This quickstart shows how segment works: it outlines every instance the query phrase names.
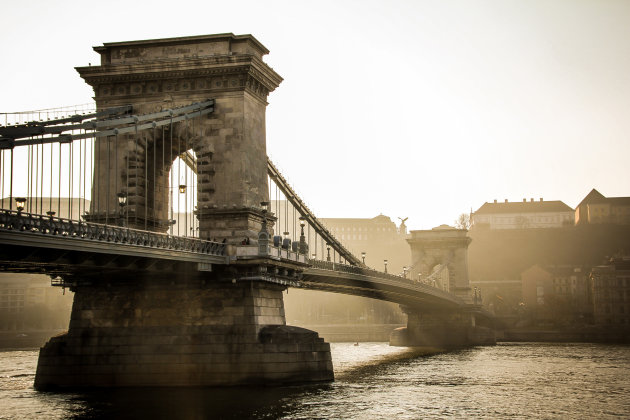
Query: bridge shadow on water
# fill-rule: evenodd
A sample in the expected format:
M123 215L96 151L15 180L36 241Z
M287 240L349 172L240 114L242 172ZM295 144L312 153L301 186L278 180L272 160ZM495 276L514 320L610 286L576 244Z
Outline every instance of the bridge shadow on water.
M324 392L331 387L330 383L319 385L270 387L167 388L143 388L95 390L72 395L66 402L73 407L67 418L79 420L84 419L98 420L103 419L184 419L188 420L207 419L273 419L287 416L292 412L296 402L306 394L311 395Z
M92 390L78 393L66 394L62 404L67 414L66 418L98 420L103 419L252 419L302 418L299 414L306 405L321 404L325 406L332 396L339 393L340 388L353 388L353 384L361 384L371 382L383 372L404 365L417 358L430 356L442 353L440 349L426 348L409 348L401 352L384 356L338 369L335 382L309 385L221 387L197 388L140 388Z

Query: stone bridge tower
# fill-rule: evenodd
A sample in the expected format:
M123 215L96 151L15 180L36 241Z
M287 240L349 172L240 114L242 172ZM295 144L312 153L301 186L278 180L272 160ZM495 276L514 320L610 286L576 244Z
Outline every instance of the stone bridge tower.
M467 234L467 230L453 228L446 226L441 226L430 230L421 230L411 231L411 238L407 239L411 247L413 268L411 274L413 279L417 280L420 273L420 279L425 279L429 277L434 267L439 264L448 267L449 281L448 288L450 292L455 294L466 301L470 301L470 287L468 274L467 249L471 241Z
M443 348L495 343L494 331L490 325L477 325L475 311L479 311L481 306L471 300L467 261L467 248L471 241L467 234L467 230L457 229L447 226L442 226L429 230L411 231L411 238L407 239L411 248L413 268L411 274L414 280L427 278L431 275L433 268L439 264L447 267L449 276L448 291L459 297L465 304L457 311L434 307L412 308L405 306L400 307L408 316L407 326L394 331L390 338L390 345L445 347Z
M151 386L194 386L327 381L334 379L329 346L315 332L286 325L282 294L297 268L304 268L305 263L281 261L274 265L257 255L241 261L229 254L224 265L178 265L179 261L152 268L142 265L126 272L108 271L72 278L74 301L68 333L53 338L41 349L35 381L35 388ZM215 110L210 114L129 135L116 135L96 140L93 195L88 220L100 222L115 217L118 193L127 193L130 227L160 231L168 230L169 174L174 161L185 151L193 152L197 161L197 210L201 239L214 238L234 243L248 237L254 246L265 219L260 203L268 199L265 113L267 96L283 79L261 60L268 50L251 35L220 34L204 36L112 43L94 49L101 54L101 65L77 68L80 74L94 89L98 109L131 104L134 115L162 111L213 98ZM117 255L113 255L110 266L115 270Z
M139 41L107 43L94 49L101 55L101 65L76 68L83 79L94 88L97 109L131 104L135 115L164 110L210 99L215 101L214 112L203 117L177 123L159 130L149 130L141 135L128 135L123 138L110 137L96 141L95 168L90 219L96 221L115 218L117 193L127 193L130 227L160 231L168 229L169 173L175 159L186 151L195 153L198 169L196 214L199 220L200 238L236 242L248 237L255 241L262 222L260 202L268 199L265 113L267 95L281 83L282 78L261 59L269 51L251 35L222 34Z

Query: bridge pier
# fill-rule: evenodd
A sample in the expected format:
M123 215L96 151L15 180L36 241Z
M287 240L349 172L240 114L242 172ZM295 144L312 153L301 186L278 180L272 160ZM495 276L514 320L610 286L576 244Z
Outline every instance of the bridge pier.
M35 380L35 388L39 390L92 387L202 386L331 381L333 376L330 348L315 332L300 328L286 326L282 294L286 286L254 281L190 282L156 281L101 283L76 287L69 332L51 339L41 350Z
M390 337L390 346L412 346L433 347L447 349L484 345L495 345L496 341L494 329L489 325L479 325L474 312L478 307L465 308L459 311L428 311L420 312L407 307L400 306L408 316L408 322L407 327L399 328L393 331Z

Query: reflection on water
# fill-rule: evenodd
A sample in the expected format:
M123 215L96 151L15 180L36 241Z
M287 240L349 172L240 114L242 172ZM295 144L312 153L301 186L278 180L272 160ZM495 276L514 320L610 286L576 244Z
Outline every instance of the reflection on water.
M343 418L354 419L377 418L405 419L453 417L458 418L524 418L630 417L630 347L588 344L566 344L514 343L429 355L424 350L390 347L385 343L332 343L336 379L334 383L307 386L176 389L148 389L103 390L86 393L57 394L33 391L32 386L37 359L37 350L0 352L0 419L65 418L88 419L122 418L189 419L277 419Z

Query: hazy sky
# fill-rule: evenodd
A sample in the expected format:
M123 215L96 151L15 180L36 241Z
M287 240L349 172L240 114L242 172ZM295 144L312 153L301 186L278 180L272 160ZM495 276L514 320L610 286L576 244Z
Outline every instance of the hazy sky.
M394 219L407 216L410 229L427 229L443 223L452 224L458 214L478 209L485 201L534 199L561 200L573 208L594 187L607 196L630 196L630 1L624 0L368 1L103 1L50 1L4 2L0 22L0 112L20 111L90 102L92 93L73 68L100 61L92 47L107 42L219 33L252 34L272 52L265 59L285 80L269 97L267 120L267 153L319 217L372 217L382 213Z

